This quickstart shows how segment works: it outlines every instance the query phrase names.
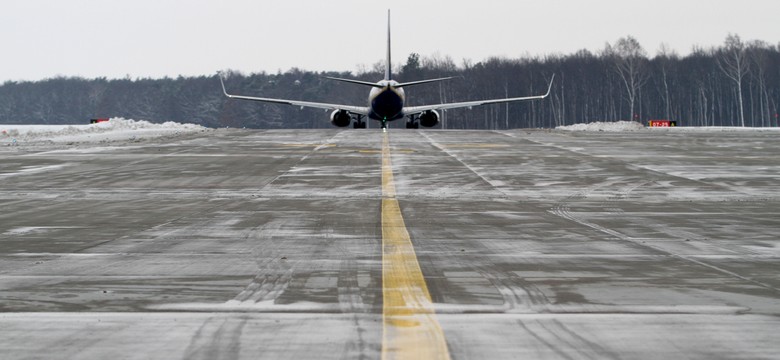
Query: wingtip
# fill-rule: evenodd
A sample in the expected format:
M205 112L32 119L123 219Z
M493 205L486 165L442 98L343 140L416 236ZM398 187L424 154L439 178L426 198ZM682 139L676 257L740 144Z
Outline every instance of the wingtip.
M223 92L223 93L226 97L230 97L232 96L227 93L221 71L217 71L217 75L220 81Z
M545 97L547 97L551 92L551 88L552 88L555 76L555 74L553 73L549 84L547 92L544 96Z

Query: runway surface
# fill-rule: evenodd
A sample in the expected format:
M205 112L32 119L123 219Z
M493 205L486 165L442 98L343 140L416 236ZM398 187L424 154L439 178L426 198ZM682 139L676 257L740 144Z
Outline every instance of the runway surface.
M780 143L775 132L706 132L648 131L619 133L544 131L365 131L335 130L218 130L164 140L96 145L39 144L0 148L0 349L2 359L58 358L81 359L283 359L400 358L505 359L776 359L780 351Z

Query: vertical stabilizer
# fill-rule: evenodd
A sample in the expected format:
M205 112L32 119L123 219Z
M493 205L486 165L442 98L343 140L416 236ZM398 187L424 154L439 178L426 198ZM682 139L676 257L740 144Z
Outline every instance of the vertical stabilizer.
M387 32L387 44L386 63L385 76L385 80L391 80L392 76L391 75L391 44L390 21L390 9L388 9Z

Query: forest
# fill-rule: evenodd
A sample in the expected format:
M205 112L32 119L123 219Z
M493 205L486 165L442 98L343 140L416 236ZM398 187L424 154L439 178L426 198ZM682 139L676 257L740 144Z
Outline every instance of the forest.
M653 57L631 36L623 37L597 51L581 50L575 53L515 58L492 58L477 62L465 60L458 62L445 55L423 56L413 53L394 67L394 78L400 82L451 76L456 78L445 82L422 85L407 89L407 106L543 94L554 73L555 77L551 95L543 100L443 111L438 128L457 129L552 128L563 125L601 121L669 119L681 126L724 126L777 127L780 108L780 47L760 40L743 41L738 35L730 34L721 45L706 48L696 47L683 57L663 46ZM223 94L216 74L206 76L153 79L148 78L122 79L58 77L35 81L8 81L0 85L0 124L81 124L98 117L120 117L157 122L173 121L215 127L276 128L330 128L329 113L321 110L227 99ZM313 72L295 68L274 74L262 72L248 74L227 70L223 74L228 91L235 94L366 106L368 91L366 87L327 80L324 76L343 77L375 82L383 77L384 63L378 62L372 68L354 72ZM404 121L397 121L390 127L404 127Z

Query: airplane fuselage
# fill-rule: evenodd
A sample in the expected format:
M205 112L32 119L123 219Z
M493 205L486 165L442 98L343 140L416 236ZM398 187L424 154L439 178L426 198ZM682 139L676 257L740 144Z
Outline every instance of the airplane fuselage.
M377 84L383 87L373 87L370 92L368 100L369 104L369 118L382 121L390 121L399 119L404 117L404 113L403 109L405 100L405 95L404 90L400 87L396 87L399 83L393 80L380 80Z

